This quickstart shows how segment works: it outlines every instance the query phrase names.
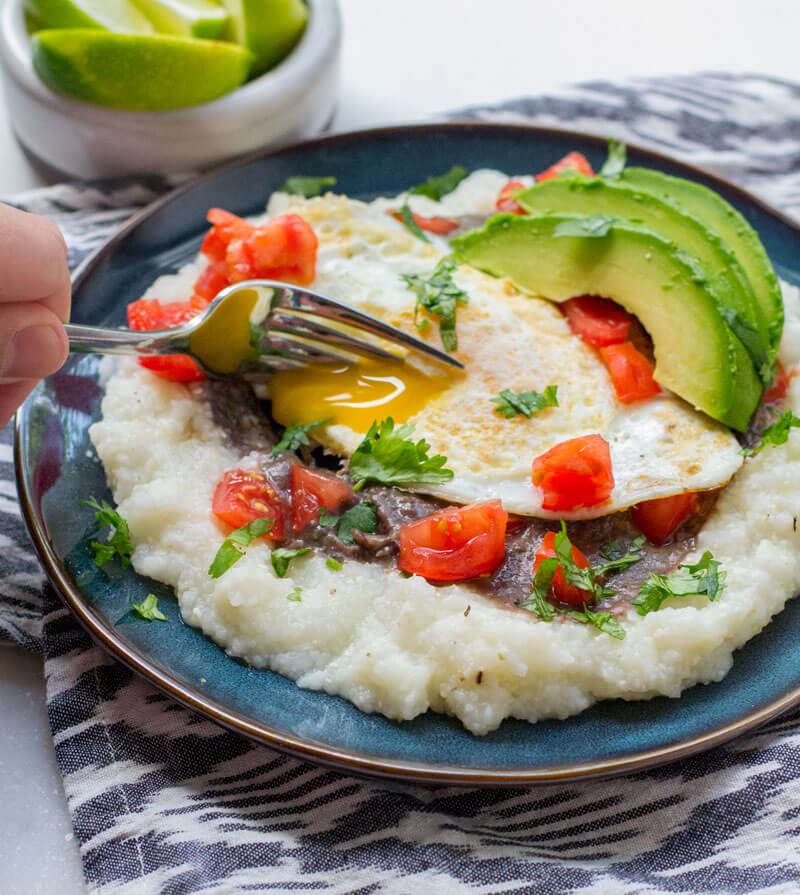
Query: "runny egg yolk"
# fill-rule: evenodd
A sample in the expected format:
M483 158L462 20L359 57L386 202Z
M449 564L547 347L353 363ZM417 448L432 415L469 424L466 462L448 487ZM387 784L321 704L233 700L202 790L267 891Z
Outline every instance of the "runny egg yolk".
M390 417L399 423L405 422L450 385L450 378L445 374L427 375L402 361L366 360L354 365L321 364L276 373L269 382L273 417L284 426L309 423L318 420L327 420L332 424L345 425L357 432L366 432L372 423Z

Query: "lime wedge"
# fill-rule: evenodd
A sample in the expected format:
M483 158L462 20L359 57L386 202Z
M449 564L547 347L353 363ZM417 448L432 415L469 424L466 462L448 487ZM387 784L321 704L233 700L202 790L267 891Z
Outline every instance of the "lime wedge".
M230 38L252 50L256 57L252 74L259 74L273 67L287 55L298 42L304 30L308 16L308 7L300 0L221 0L231 14L232 23Z
M210 0L133 0L140 10L152 23L160 33L208 39L218 39L229 25L229 16L223 8Z
M153 24L132 4L131 0L24 0L24 7L27 14L35 19L39 28L87 28L102 29L116 32L145 34L154 32Z
M195 105L216 99L241 85L248 76L253 60L252 52L233 43L154 35L132 35L85 29L42 30L32 37L33 65L40 78L53 90L81 101L126 110L162 110Z

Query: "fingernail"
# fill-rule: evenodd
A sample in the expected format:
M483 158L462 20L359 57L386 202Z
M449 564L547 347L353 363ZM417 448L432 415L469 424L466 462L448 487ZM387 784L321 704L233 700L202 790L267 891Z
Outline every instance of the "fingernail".
M29 379L41 378L53 372L57 369L63 353L63 341L60 334L50 325L35 325L17 332L12 339L0 364L2 378Z

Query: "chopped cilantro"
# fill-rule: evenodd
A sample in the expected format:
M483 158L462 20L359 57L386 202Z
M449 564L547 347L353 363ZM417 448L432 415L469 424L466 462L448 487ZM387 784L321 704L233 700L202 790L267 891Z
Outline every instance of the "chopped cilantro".
M283 578L287 573L290 562L295 558L310 552L310 548L289 549L287 548L277 548L271 551L271 562L276 574L279 578Z
M545 621L551 621L557 615L557 610L547 599L554 575L558 567L558 560L553 557L543 560L535 572L531 596L521 603L521 607L533 612Z
M496 406L494 411L508 419L520 414L530 419L535 414L546 407L558 407L557 385L548 385L543 393L533 390L525 392L513 392L508 389L501 390L498 397L490 399Z
M331 569L335 571L339 571L343 568L343 564L339 561L331 557L326 557L326 566Z
M626 634L625 630L619 622L608 612L593 612L584 604L583 610L579 611L571 610L566 612L566 615L583 624L591 624L599 630L610 635L613 638L621 640L625 639Z
M274 519L267 517L256 519L233 531L223 542L209 568L208 573L212 578L219 578L235 564L244 555L244 550L253 540L266 534L274 525Z
M114 557L118 557L123 568L127 567L130 563L130 558L133 552L128 525L118 512L104 500L100 502L93 496L88 499L80 502L79 506L88 506L95 511L96 523L98 527L107 526L112 527L112 534L107 542L91 541L90 546L94 559L98 567L102 567Z
M355 490L359 490L369 479L384 484L416 483L441 484L450 481L455 474L444 466L448 459L442 455L427 456L430 446L423 438L414 444L410 437L414 431L414 424L408 423L395 427L394 420L390 417L379 423L375 420L363 440L358 446L349 461L349 475L355 483Z
M591 237L596 238L605 237L609 232L616 219L608 215L601 214L593 215L578 215L570 216L556 226L553 232L553 237Z
M297 195L308 198L320 195L326 187L335 185L337 181L336 177L328 176L315 177L313 176L293 176L288 178L280 189L281 192Z
M330 421L331 417L311 422L307 424L296 424L286 428L280 440L272 449L272 453L273 457L277 456L281 451L295 451L302 446L309 446L311 442L308 437L307 433L314 428Z
M761 451L771 443L773 446L785 443L788 439L791 428L800 427L800 418L794 415L791 410L787 410L776 422L764 430L762 434L760 443L755 447L741 450L740 453L744 456L751 456Z
M302 587L297 586L288 593L286 597L288 601L297 602L302 602L301 592L302 594Z
M601 549L600 554L608 561L603 563L592 566L592 571L595 577L610 574L617 574L642 559L642 548L646 539L642 536L638 536L626 547L619 541L612 542Z
M605 179L610 180L618 179L624 170L627 159L627 152L626 145L610 138L608 148L608 156L600 171L600 176Z
M467 175L467 169L459 165L455 165L447 173L432 177L423 183L410 188L408 192L412 194L423 195L435 201L439 201L444 196L452 192Z
M632 601L639 614L643 616L659 609L665 600L669 598L693 595L706 595L710 601L714 601L725 587L726 572L720 570L721 563L713 559L712 554L707 550L696 564L684 565L665 576L654 573L642 584L638 596Z
M337 526L337 535L342 542L348 545L355 543L352 533L353 529L368 533L374 533L377 528L378 519L376 506L370 501L362 501L339 516L328 514L321 507L319 511L319 520L320 524L328 527Z
M447 256L441 260L430 277L415 275L401 275L409 288L416 292L417 297L414 313L415 324L420 331L427 328L428 320L420 320L419 315L422 310L439 317L440 336L444 347L449 352L457 351L456 314L458 303L468 304L468 295L453 282L452 273L458 266L458 261L452 256Z
M419 226L407 202L407 200L400 209L395 213L399 214L401 221L412 234L426 243L430 243L430 241Z
M142 603L131 603L131 610L132 614L144 620L149 621L157 620L166 622L169 619L158 609L158 598L153 594L149 594Z
M753 361L759 376L765 386L771 385L775 377L776 371L776 363L774 359L770 359L761 343L761 337L756 327L736 310L731 308L720 308L720 313L727 323L734 334L742 343Z

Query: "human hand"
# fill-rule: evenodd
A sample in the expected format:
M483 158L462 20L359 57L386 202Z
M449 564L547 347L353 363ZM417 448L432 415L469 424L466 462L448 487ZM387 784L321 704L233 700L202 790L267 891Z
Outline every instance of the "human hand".
M68 355L68 341L62 324L69 319L71 289L65 242L57 226L47 219L0 204L0 426L5 425L39 380L61 368Z

